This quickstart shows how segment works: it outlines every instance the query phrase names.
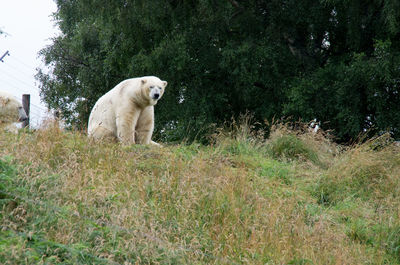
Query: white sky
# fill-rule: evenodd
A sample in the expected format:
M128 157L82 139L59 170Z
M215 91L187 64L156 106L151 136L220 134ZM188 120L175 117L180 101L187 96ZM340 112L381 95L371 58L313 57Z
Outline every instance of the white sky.
M20 102L22 98L22 94L31 94L31 99L30 118L31 126L37 127L46 114L46 106L40 101L38 83L34 78L37 67L43 67L44 65L38 57L38 52L46 46L51 44L50 38L55 37L59 32L55 25L51 14L57 10L56 4L51 0L0 0L0 29L8 34L0 34L0 57L8 50L11 56L6 56L0 64L0 90L13 94Z

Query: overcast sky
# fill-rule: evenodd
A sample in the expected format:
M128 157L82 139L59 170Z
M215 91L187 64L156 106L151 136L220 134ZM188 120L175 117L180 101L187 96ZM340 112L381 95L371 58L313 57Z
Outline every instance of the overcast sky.
M31 94L31 125L37 127L41 120L45 117L46 109L43 103L40 102L38 83L34 78L37 67L43 67L43 64L38 57L38 52L43 48L51 43L50 39L58 34L58 30L56 27L51 14L57 10L56 4L51 0L1 0L0 19L0 29L8 34L0 34L0 57L8 50L11 56L6 56L0 64L0 90L8 92L12 94L21 102L22 94Z

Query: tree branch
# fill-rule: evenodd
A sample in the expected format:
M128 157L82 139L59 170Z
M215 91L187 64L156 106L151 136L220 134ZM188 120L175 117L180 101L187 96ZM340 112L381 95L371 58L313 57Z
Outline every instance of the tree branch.
M55 53L66 61L72 62L75 65L87 67L89 67L90 66L78 58L68 53L68 52L57 39L56 41L55 39L54 44L58 46L59 50L59 52L55 51Z
M237 1L235 0L228 0L234 7L239 8L240 8L240 7Z

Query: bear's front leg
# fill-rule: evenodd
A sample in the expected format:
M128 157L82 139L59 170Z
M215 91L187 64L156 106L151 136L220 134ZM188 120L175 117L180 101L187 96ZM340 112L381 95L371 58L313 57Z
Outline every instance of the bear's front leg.
M154 110L153 106L149 106L142 111L139 117L137 122L135 132L136 130L136 142L140 144L151 144L151 139L154 128Z
M117 135L119 141L125 144L128 144L135 143L135 129L139 115L140 114L135 112L128 115L126 113L123 115L117 115L116 119Z

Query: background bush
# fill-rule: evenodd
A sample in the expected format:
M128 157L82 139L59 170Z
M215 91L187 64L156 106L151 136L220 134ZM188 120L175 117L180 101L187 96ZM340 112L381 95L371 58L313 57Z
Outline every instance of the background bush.
M324 129L331 129L341 142L356 138L362 131L370 129L374 133L386 130L399 139L400 110L399 82L400 44L400 8L398 0L372 1L321 0L317 1L236 0L232 1L195 0L191 1L167 0L159 1L123 0L63 1L59 0L54 18L62 33L54 39L52 44L41 51L41 55L46 65L50 66L50 72L38 69L37 78L41 84L41 96L50 108L60 108L70 124L85 129L90 111L97 99L124 79L146 75L155 75L170 82L164 97L156 107L156 135L164 141L203 139L209 132L208 127L213 124L221 125L232 118L236 119L243 113L250 112L263 128L267 127L263 121L286 116L307 121L316 118L322 121Z

